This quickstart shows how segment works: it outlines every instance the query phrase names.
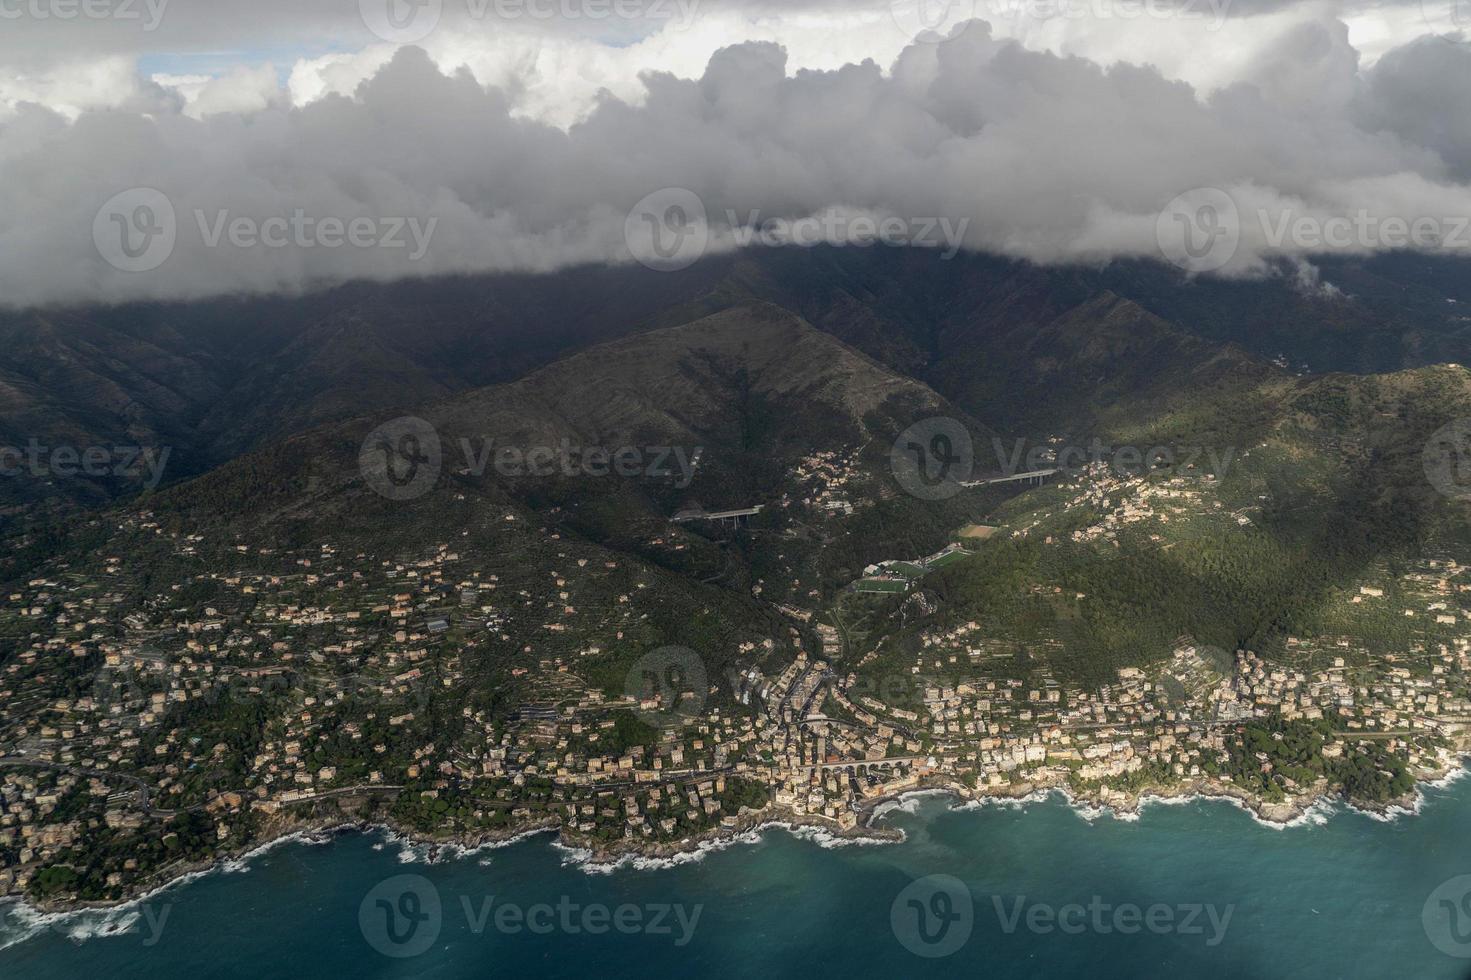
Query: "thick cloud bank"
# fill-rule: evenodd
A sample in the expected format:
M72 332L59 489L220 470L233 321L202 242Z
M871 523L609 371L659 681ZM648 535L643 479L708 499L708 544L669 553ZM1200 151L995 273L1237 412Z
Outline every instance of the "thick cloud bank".
M353 92L294 106L261 80L261 99L186 114L178 97L157 86L141 88L134 104L67 117L32 104L0 122L0 301L9 306L298 290L345 279L502 270L551 270L571 263L644 261L672 269L710 250L792 241L888 242L983 250L1050 263L1161 255L1192 271L1250 275L1276 254L1299 261L1315 253L1416 247L1471 252L1471 115L1466 114L1471 49L1431 35L1389 52L1365 70L1342 22L1311 18L1256 55L1245 78L1205 96L1147 66L1096 63L1031 51L975 22L944 43L914 43L887 70L872 62L788 74L783 48L752 42L718 51L698 80L648 73L639 105L607 96L585 120L565 129L515 115L507 95L461 71L446 75L420 50L407 46Z

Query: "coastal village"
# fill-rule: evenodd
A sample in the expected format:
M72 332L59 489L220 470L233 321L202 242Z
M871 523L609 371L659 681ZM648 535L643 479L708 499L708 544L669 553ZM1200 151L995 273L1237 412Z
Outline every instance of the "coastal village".
M1359 585L1343 605L1424 625L1426 639L1403 654L1369 655L1351 634L1289 640L1286 660L1181 643L1166 656L1093 689L1057 680L1044 665L1019 678L980 621L922 633L905 669L874 672L874 651L855 650L824 610L779 605L781 629L716 652L683 650L650 674L627 666L646 626L653 573L633 561L617 561L509 511L495 518L498 561L483 547L435 542L412 560L385 559L329 542L301 552L229 545L168 531L147 512L126 518L124 532L149 541L187 573L153 586L147 602L123 604L140 571L117 556L101 556L99 572L61 567L0 598L0 634L19 647L0 672L0 892L45 900L113 901L295 830L380 822L427 840L477 842L551 827L600 858L673 851L773 821L814 824L839 834L871 834L874 807L907 791L942 787L965 797L1016 797L1055 787L1086 801L1128 811L1147 793L1207 792L1238 797L1268 820L1288 820L1331 784L1350 787L1363 805L1402 803L1414 782L1451 769L1471 715L1471 616L1461 606L1471 575L1452 559L1430 559L1394 586ZM947 564L976 559L966 539L925 558L870 565L862 582L913 581ZM829 493L803 503L841 515Z

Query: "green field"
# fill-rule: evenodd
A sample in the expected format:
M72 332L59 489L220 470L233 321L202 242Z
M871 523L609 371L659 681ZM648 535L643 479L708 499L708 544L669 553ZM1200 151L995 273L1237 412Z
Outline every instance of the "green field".
M932 571L946 567L969 556L969 552L961 550L950 552L940 557L929 563L928 570Z

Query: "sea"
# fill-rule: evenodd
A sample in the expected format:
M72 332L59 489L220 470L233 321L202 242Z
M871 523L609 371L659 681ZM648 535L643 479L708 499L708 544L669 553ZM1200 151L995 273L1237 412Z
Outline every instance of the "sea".
M12 980L97 978L304 977L842 977L955 975L972 977L1443 978L1471 976L1471 778L1425 788L1416 812L1377 816L1322 803L1290 827L1270 827L1227 800L1153 801L1128 818L1073 806L1058 794L1002 804L962 805L947 795L916 795L886 809L878 821L905 833L900 843L846 843L807 829L771 827L681 860L628 862L607 868L541 834L476 851L432 850L381 831L354 831L285 841L111 911L45 917L20 904L0 905L0 977Z

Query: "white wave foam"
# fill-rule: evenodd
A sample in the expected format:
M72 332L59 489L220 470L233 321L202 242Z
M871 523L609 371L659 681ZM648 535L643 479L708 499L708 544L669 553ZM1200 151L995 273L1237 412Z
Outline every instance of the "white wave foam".
M1430 789L1439 790L1448 789L1471 773L1471 768L1468 768L1468 762L1471 762L1471 757L1462 756L1441 778L1424 783L1423 786Z
M836 834L824 828L811 825L800 825L802 826L780 828L785 830L797 839L810 841L824 848L831 849L854 846L870 846L885 845L893 842L885 838Z
M740 833L703 840L690 849L660 856L629 854L607 861L595 861L592 851L553 842L553 846L564 852L563 866L579 866L583 871L593 874L609 874L622 869L639 871L662 870L700 862L711 854L734 846L759 844L768 831L781 830L797 838L827 849L855 846L883 845L896 842L886 837L839 834L819 826L773 819Z
M347 828L382 834L384 839L371 844L373 851L399 844L398 860L403 863L457 860L511 846L539 834L555 833L555 828L539 828L473 846L415 842L382 825L365 828L340 827L286 834L208 868L183 874L141 895L110 908L44 913L21 899L0 899L0 951L52 930L77 943L128 934L139 928L145 906L162 893L213 873L244 873L253 861L286 844L318 846L331 842L337 832ZM1199 793L1166 796L1150 794L1141 797L1135 811L1078 801L1064 788L1043 788L1019 797L985 796L965 800L949 789L913 790L874 808L869 824L893 812L917 813L924 797L956 796L952 809L969 811L989 807L1017 810L1058 797L1089 823L1105 816L1128 822L1138 821L1145 807L1183 805L1200 801L1226 803L1246 813L1257 825L1279 831L1324 825L1338 813L1355 812L1382 823L1420 813L1429 800L1426 793L1445 791L1470 774L1465 756L1441 778L1417 784L1412 804L1387 806L1381 811L1362 809L1336 799L1320 797L1289 821L1267 821L1237 796ZM701 861L709 854L739 844L758 844L768 830L781 830L825 848L887 844L895 841L881 837L840 835L818 825L771 821L738 834L703 841L690 850L666 856L626 855L610 862L594 862L592 851L551 841L551 846L563 853L563 866L580 866L585 872L607 874L621 869L658 870Z
M593 852L588 849L568 846L559 841L552 841L552 847L556 850L561 851L563 855L562 863L564 867L584 864L592 860Z
M45 913L24 902L16 901L5 904L0 918L0 951L21 943L47 931L60 935L77 945L93 939L119 937L135 931L143 920L143 914L137 903L106 909L86 909L69 912Z
M536 828L515 834L505 839L485 841L472 846L453 843L441 845L448 859L460 860L477 856L484 852L491 852L512 846L542 834L555 833L555 828ZM491 861L487 856L478 862L485 867Z

